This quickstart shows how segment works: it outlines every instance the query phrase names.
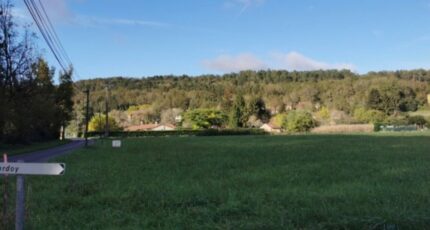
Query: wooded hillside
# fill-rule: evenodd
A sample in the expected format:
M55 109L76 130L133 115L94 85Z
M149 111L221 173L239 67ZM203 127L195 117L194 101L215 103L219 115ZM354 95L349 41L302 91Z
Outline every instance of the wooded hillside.
M269 70L267 71L246 71L224 75L180 76L158 76L143 78L127 78L123 77L103 78L79 81L75 83L76 92L75 101L77 114L82 120L81 112L85 102L83 91L88 87L91 92L92 113L103 112L105 108L106 86L110 88L110 98L109 103L111 110L123 111L138 110L149 110L141 114L140 122L147 123L161 120L163 112L173 109L184 111L199 109L213 109L230 113L237 95L243 96L246 105L257 99L262 100L264 106L272 115L282 113L289 110L305 110L316 113L322 109L341 112L346 116L353 116L359 109L381 111L387 116L397 115L403 112L414 111L427 104L427 97L430 79L430 71L422 70L387 72L371 72L363 76L346 70L340 71L335 70L302 72L296 72Z

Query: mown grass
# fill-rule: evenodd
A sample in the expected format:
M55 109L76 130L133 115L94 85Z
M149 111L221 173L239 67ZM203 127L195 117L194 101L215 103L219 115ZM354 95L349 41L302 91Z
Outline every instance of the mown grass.
M58 146L69 143L71 141L67 140L52 140L54 141L36 142L28 144L14 144L16 145L8 144L0 144L0 154L7 153L9 156L22 154L37 151L52 148Z
M66 175L61 177L28 177L28 229L428 229L430 225L430 140L428 136L413 136L409 135L369 135L250 136L234 137L161 137L124 140L122 149L112 149L109 142L105 141L56 160L67 163Z

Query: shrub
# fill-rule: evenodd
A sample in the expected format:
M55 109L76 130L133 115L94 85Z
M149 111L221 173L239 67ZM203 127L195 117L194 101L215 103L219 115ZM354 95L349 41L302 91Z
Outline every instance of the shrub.
M372 109L368 110L367 110L364 108L358 108L354 110L354 119L359 122L366 123L378 123L383 122L386 118L386 114L381 111Z
M374 132L378 132L381 131L381 127L383 124L379 122L375 122L374 125Z
M281 114L277 114L271 119L271 123L276 126L281 127L286 123L287 119L287 113L279 113Z
M288 131L291 132L306 132L316 126L316 121L315 121L310 113L305 111L292 111L288 113L287 118L282 127Z
M427 126L428 121L422 116L418 115L416 116L412 116L407 118L408 124L420 126L418 127L423 128L426 124Z
M398 125L396 126L408 125L409 123L407 118L403 117L396 117L390 116L392 117L388 117L383 121L385 122L380 122L387 125Z
M317 116L323 120L327 120L330 119L330 112L328 108L324 106L325 107L323 107L317 112Z
M215 126L221 127L225 124L228 118L224 113L218 110L210 109L194 109L196 110L191 110L186 112L184 115L185 121L190 123L193 129L200 129L202 128L206 129Z

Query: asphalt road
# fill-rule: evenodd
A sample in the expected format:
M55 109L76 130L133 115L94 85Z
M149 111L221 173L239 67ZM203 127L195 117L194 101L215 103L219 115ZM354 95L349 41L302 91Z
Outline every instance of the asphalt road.
M56 147L50 149L42 150L24 154L12 156L9 157L8 161L11 162L16 162L20 160L24 161L25 162L45 162L54 157L55 157L67 154L71 152L84 146L86 141L82 140L73 140L72 142L67 144ZM3 161L3 159L0 160Z

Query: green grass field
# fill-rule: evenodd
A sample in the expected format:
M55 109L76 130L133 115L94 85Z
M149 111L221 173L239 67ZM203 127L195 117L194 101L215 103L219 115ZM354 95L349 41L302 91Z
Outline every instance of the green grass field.
M410 135L338 135L210 137L162 137L125 140L121 149L112 149L108 141L100 141L95 145L54 161L67 163L66 175L61 177L28 177L28 229L429 229L430 222L430 137L426 135L417 136Z

